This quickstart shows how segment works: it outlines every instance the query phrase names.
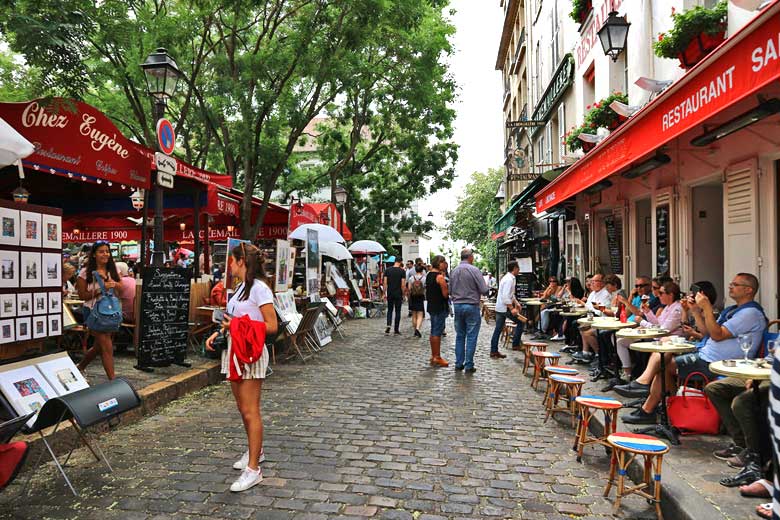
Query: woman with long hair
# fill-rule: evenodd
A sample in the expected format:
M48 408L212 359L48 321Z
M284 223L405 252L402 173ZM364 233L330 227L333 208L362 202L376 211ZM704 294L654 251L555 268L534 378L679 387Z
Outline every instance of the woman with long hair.
M116 296L121 297L121 290L120 277L113 259L109 243L105 241L97 241L92 246L88 255L86 268L82 269L77 278L76 287L80 299L84 300L82 311L85 323L96 303L102 296L101 288L93 273L101 277L107 291L113 289ZM90 331L94 339L94 343L77 366L83 372L95 357L100 354L102 363L108 379L111 380L115 378L112 339L110 332Z
M248 449L238 461L233 465L234 469L243 470L239 478L231 485L230 490L234 492L245 491L262 481L262 472L259 465L264 459L263 447L263 427L261 413L261 398L262 382L265 377L269 359L268 350L264 345L252 345L263 352L255 362L242 364L239 377L230 381L232 391L242 418L248 441ZM231 250L232 261L231 270L242 282L228 302L222 329L231 330L231 320L246 317L255 322L264 322L266 335L271 336L277 333L278 326L273 303L273 294L266 282L263 254L259 249L249 244L242 243ZM238 357L233 355L232 350L235 340L229 337L227 349L222 352L222 373L227 374L233 370ZM206 349L213 350L213 342L219 333L215 332L206 341Z
M412 323L415 337L422 337L420 330L424 319L425 311L425 288L426 274L422 263L417 263L414 268L414 273L407 278L407 286L409 293L409 308L412 315Z

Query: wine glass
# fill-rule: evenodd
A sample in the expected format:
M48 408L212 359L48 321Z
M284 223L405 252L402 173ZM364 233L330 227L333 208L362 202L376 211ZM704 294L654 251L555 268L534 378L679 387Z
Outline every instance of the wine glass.
M772 357L776 356L775 355L775 351L777 347L779 342L776 340L769 340L767 343L767 357L771 356Z
M748 359L748 354L752 346L752 337L748 334L740 334L738 338L739 345L744 354L744 359L742 364L748 365L751 363Z

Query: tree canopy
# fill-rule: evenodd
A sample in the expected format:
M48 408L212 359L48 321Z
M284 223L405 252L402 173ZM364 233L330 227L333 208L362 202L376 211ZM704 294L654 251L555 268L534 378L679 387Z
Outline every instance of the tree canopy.
M444 213L449 223L446 230L452 239L465 241L472 246L480 256L482 266L492 270L496 264L497 249L495 240L490 239L494 222L501 216L500 206L495 196L503 177L503 169L490 169L486 172L474 172L471 177L471 182L465 187L464 194L458 198L458 203L455 211Z
M451 49L448 39L454 30L442 13L449 0L123 0L1 0L0 27L12 51L24 56L26 70L34 71L24 88L40 95L60 95L81 99L103 110L126 134L147 145L154 142L152 111L139 65L156 47L166 47L184 74L177 93L168 106L168 116L174 121L179 139L176 154L198 167L229 174L245 192L242 208L242 235L256 236L273 190L279 187L345 184L350 193L349 220L367 238L377 236L378 214L402 214L412 200L450 184L457 147L451 141L455 86L443 63ZM293 152L310 120L324 114L335 121L321 141L322 168L303 170ZM4 74L13 74L13 64L0 60L0 94L5 92ZM253 222L251 213L251 195L261 196L265 204ZM410 228L423 223L407 221L400 215L394 224Z

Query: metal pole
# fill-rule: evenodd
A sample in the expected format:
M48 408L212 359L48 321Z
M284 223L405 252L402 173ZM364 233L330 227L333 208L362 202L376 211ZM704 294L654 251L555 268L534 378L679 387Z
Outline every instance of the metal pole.
M194 216L194 223L193 227L195 251L193 279L199 280L200 276L200 255L202 251L200 239L200 192L196 190L193 196ZM205 260L205 253L204 255L204 262Z
M164 234L163 195L162 188L157 184L155 179L154 193L155 205L154 230L154 247L152 259L152 265L156 267L163 267L165 257ZM166 105L165 101L159 100L155 100L153 105L154 109L154 123L156 127L157 121L164 117Z
M150 199L148 190L144 190L144 206L142 210L142 222L141 237L140 254L138 262L140 266L148 266L148 261L147 257L148 249L148 229L147 225L148 219L148 213L149 201ZM140 274L141 270L136 271Z

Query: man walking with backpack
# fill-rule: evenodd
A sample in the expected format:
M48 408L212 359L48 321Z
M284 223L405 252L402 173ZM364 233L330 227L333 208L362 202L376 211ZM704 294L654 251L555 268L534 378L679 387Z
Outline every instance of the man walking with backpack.
M425 280L426 274L424 270L424 266L419 262L414 269L415 272L407 278L407 285L409 292L408 298L410 311L412 314L412 322L415 337L422 337L420 330L424 317L425 311L424 307L425 297Z

